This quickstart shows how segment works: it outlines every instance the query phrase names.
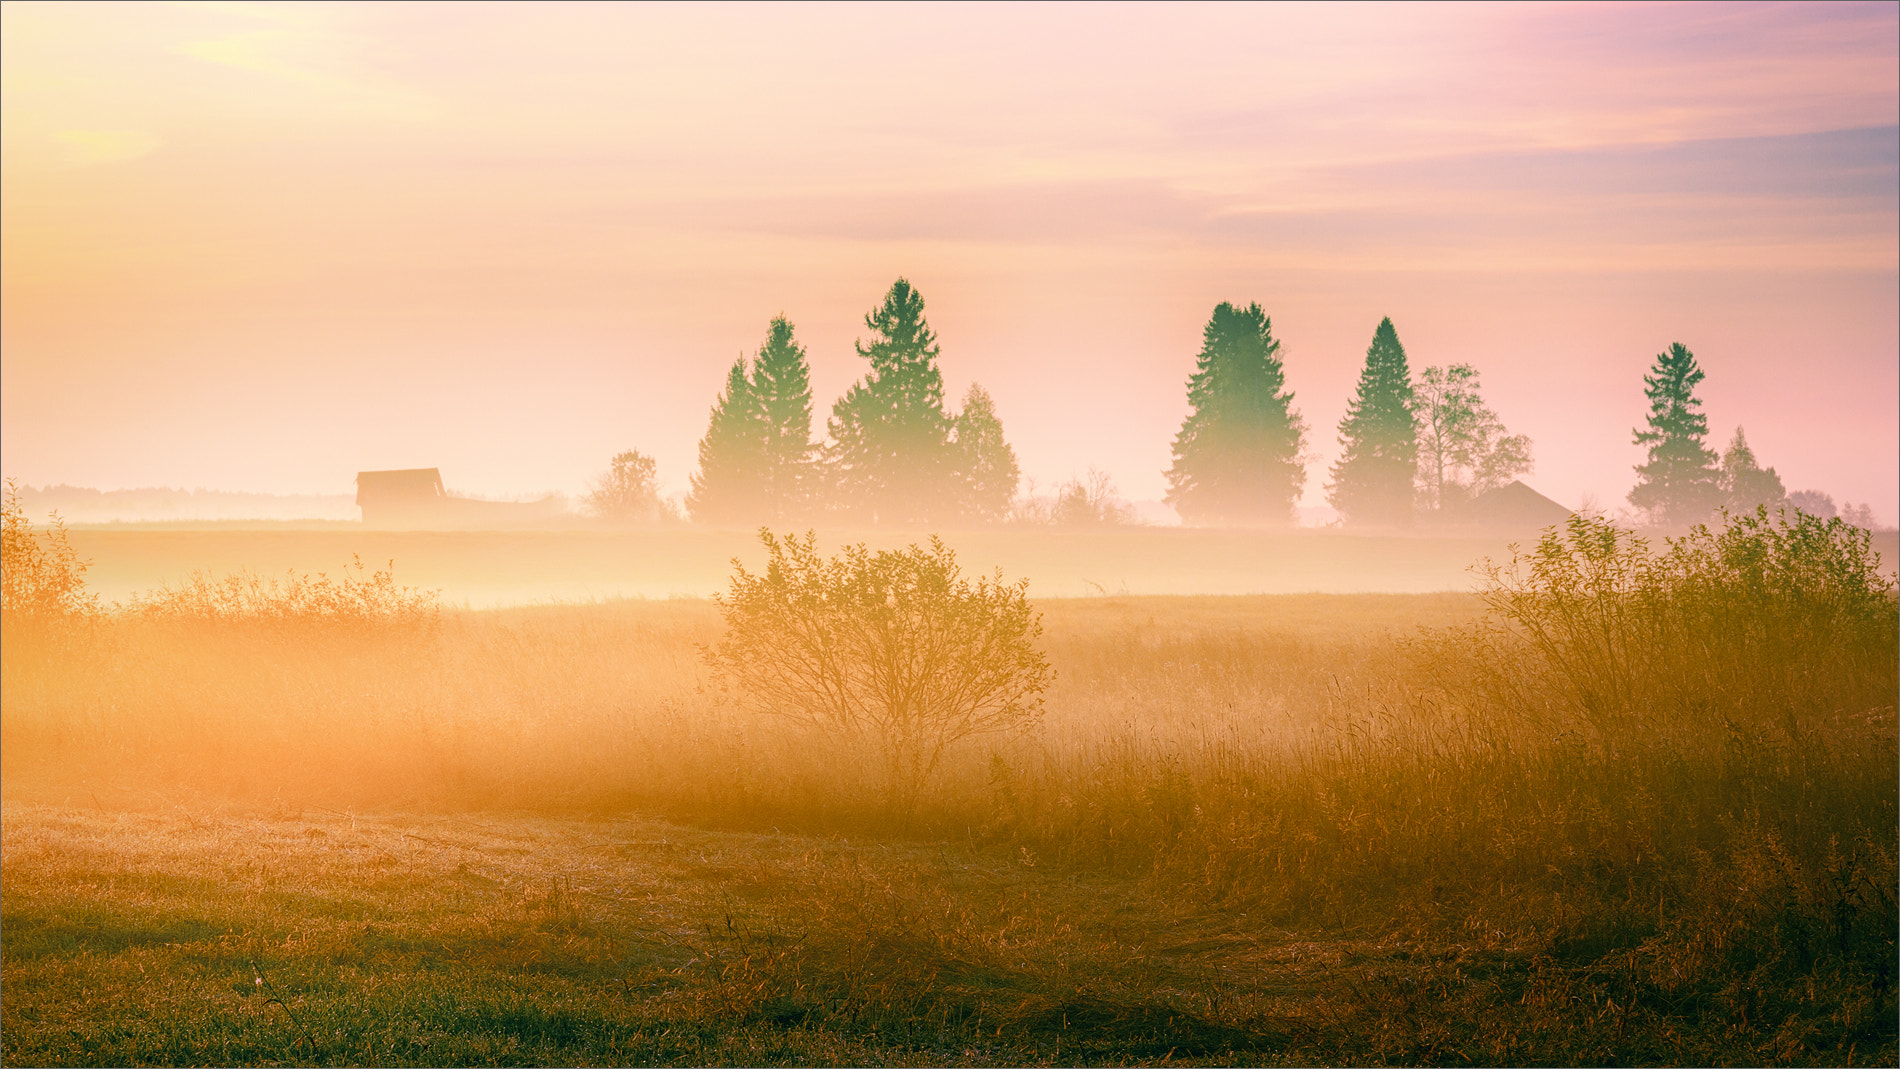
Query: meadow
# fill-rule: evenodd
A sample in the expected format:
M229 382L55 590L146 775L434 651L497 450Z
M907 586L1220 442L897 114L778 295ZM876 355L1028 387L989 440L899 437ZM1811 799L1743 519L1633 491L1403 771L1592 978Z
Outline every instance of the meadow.
M455 608L217 615L175 578L172 604L8 629L3 649L0 1051L9 1063L823 1064L1893 1064L1895 1042L1896 622L1891 583L1839 526L1774 543L1742 539L1669 571L1635 572L1627 543L1558 543L1582 583L1556 591L1533 549L1469 593L1126 594L1038 600L1056 681L1033 729L967 740L903 815L883 804L872 761L846 743L753 712L705 666L723 627L717 605L695 598ZM1753 587L1722 571L1766 546L1770 561ZM971 568L1008 555L957 540Z
M587 527L502 530L379 530L352 523L230 523L74 525L69 537L79 557L93 562L87 584L108 600L125 600L194 572L275 574L334 572L355 557L379 566L394 560L396 576L405 584L440 590L446 605L486 608L541 602L577 602L632 598L706 597L725 588L734 558L757 559L757 531L677 526L642 529ZM1471 564L1483 557L1504 555L1512 538L1498 534L1432 538L1348 533L1326 530L1234 530L1134 527L1069 530L1009 528L946 532L963 560L984 570L1001 567L1009 577L1029 577L1039 598L1118 594L1423 593L1469 589ZM879 548L907 545L922 535L884 530L826 530L820 539L831 547L860 541Z

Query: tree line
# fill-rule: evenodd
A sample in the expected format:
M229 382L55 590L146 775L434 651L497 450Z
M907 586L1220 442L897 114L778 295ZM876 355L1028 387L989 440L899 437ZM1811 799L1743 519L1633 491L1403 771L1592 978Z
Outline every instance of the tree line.
M989 394L973 384L955 411L946 407L937 336L927 323L922 295L901 277L863 320L870 336L854 346L869 368L832 407L822 441L814 437L808 357L785 316L774 318L757 353L734 360L712 407L684 507L693 522L718 525L770 524L827 517L870 525L941 526L1017 521L1112 525L1132 518L1099 471L1062 485L1052 501L1018 497L1021 471ZM1339 456L1328 472L1327 499L1348 525L1404 526L1424 515L1455 519L1469 502L1533 469L1532 442L1509 431L1483 400L1479 371L1468 363L1423 368L1414 376L1391 319L1376 326L1355 392L1338 427ZM1259 305L1221 303L1204 326L1201 351L1187 386L1189 413L1174 439L1164 499L1189 524L1290 524L1309 473L1307 426L1293 403L1270 319ZM1739 428L1727 452L1718 455L1703 444L1709 429L1693 390L1704 374L1679 343L1660 355L1645 381L1652 412L1635 440L1650 447L1628 501L1655 523L1694 523L1722 505L1735 510L1791 504L1816 514L1834 515L1832 499L1811 490L1788 495L1773 468L1760 467ZM631 451L617 456L586 502L597 515L621 521L652 522L672 511L660 498L652 458Z

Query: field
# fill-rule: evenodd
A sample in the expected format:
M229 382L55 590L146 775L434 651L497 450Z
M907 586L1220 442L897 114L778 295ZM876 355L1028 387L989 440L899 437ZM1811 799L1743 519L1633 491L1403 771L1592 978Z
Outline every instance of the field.
M732 558L757 559L757 532L676 527L655 530L565 529L472 531L400 531L365 529L359 524L238 524L116 525L77 526L70 537L80 557L94 562L87 581L101 596L118 601L199 570L216 574L244 570L272 576L289 570L333 573L356 557L379 567L393 559L400 582L442 590L446 603L480 608L545 601L588 601L617 598L706 597L726 586ZM963 560L1032 580L1032 593L1042 598L1135 594L1400 593L1467 590L1474 561L1506 554L1508 536L1445 538L1370 536L1314 530L1284 532L1138 528L1106 531L978 530L950 535ZM899 546L921 536L883 531L825 531L827 544L864 541L874 546Z
M320 568L322 555L395 556L398 580L442 586L453 607L427 619L212 619L117 612L45 629L8 625L0 722L4 927L0 1044L8 1064L252 1063L1549 1064L1892 1064L1895 1060L1896 643L1891 588L1835 632L1804 616L1808 644L1788 643L1780 607L1713 600L1697 611L1762 623L1742 645L1629 643L1611 663L1565 675L1505 631L1497 600L1464 593L1369 593L1346 584L1405 575L1401 591L1470 586L1474 543L1364 544L1322 536L1133 532L1126 542L956 539L966 566L1043 561L1058 586L1087 578L1106 595L1039 600L1055 683L1036 729L967 740L904 814L887 806L873 762L852 746L750 711L707 670L702 651L723 633L717 606L691 598L460 608L563 590L574 562L646 554L607 573L634 587L676 564L683 590L716 589L744 538L565 534L561 552L523 550L524 532L449 534L216 530L76 532L106 591L175 582L193 568ZM1253 582L1363 591L1166 597L1230 563ZM426 538L463 540L411 571Z

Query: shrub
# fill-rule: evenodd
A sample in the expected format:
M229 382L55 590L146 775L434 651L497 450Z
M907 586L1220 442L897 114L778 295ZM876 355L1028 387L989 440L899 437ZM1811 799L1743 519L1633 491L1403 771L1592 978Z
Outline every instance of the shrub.
M1763 510L1730 517L1718 532L1699 525L1658 554L1644 540L1599 518L1576 516L1508 564L1481 567L1487 586L1480 593L1498 626L1486 638L1491 683L1515 693L1507 705L1579 719L1602 740L1715 729L1730 736L1777 732L1789 743L1799 743L1815 715L1892 706L1896 685L1894 584L1882 573L1866 532L1839 520Z
M133 602L132 611L146 618L201 623L245 623L302 627L328 625L345 629L433 625L439 613L439 591L398 585L393 579L393 562L383 570L368 573L360 558L354 558L338 580L320 572L315 578L290 572L282 579L267 579L246 572L218 577L196 572L180 585L160 587Z
M761 531L768 560L763 574L750 573L736 560L730 592L717 598L728 632L708 656L713 667L761 710L837 736L871 743L884 758L888 799L900 815L908 812L949 746L971 735L1031 727L1037 720L1053 673L1038 646L1042 622L1026 598L1026 581L1006 585L999 570L993 577L963 578L951 550L933 536L928 547L872 553L860 543L829 559L819 556L813 534L780 538Z
M14 480L7 479L0 511L0 608L9 623L60 620L89 615L97 610L97 598L85 591L84 576L89 564L78 559L68 539L64 525L55 514L49 528L37 532L27 519Z

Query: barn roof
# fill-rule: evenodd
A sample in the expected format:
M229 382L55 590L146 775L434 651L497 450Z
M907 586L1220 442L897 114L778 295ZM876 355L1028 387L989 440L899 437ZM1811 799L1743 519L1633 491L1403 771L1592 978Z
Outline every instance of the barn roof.
M356 477L358 505L364 504L366 498L386 500L395 499L429 499L447 496L437 468L360 471Z
M1572 510L1538 492L1519 480L1513 480L1510 484L1490 490L1462 506L1457 513L1458 520L1469 523L1549 526L1565 522L1572 514Z

